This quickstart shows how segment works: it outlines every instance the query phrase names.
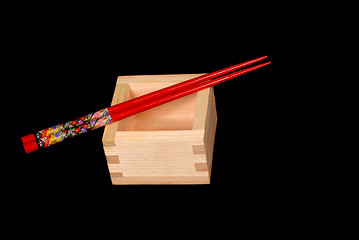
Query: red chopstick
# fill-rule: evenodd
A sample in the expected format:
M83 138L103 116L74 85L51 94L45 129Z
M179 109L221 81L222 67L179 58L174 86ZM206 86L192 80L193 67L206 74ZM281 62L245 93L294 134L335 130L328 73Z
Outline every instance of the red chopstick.
M139 104L146 102L151 101L166 95L171 94L195 85L202 82L209 80L244 67L267 58L267 55L262 57L251 60L235 65L207 74L176 84L141 96L125 102L109 107L108 106L108 110L111 115L117 112L127 108L132 107L131 108Z
M177 99L185 96L202 90L215 85L226 81L244 74L257 69L265 66L271 63L270 61L265 63L261 64L239 71L211 80L197 85L193 87L181 90L174 93L165 95L159 98L144 103L131 108L126 109L122 111L117 112L112 115L111 114L113 122L115 122L143 111L150 109L163 104Z
M67 124L70 128L73 127L79 126L90 120L94 120L99 119L105 114L113 115L115 113L121 111L130 107L134 107L143 103L157 99L168 94L171 94L197 84L239 69L249 65L267 58L267 56L264 56L235 65L204 75L167 87L141 96L136 98L107 108L107 111L105 111L101 114L96 114L97 112L87 119L86 116L66 123L64 125L58 126L53 130L49 129L45 129L38 132L34 135L32 134L22 137L23 143L26 143L36 141L36 138L41 138L49 136L62 130L61 127L66 129ZM99 112L103 110L97 111Z
M136 100L137 98L96 112L66 123L57 125L53 127L39 131L39 132L22 137L25 150L27 153L38 150L39 147L43 148L62 141L65 139L102 127L127 117L179 98L204 89L254 70L269 64L270 62L265 63L226 75L207 82L203 82L216 76L222 75L225 72L229 72L248 65L266 58L266 55L264 57L245 62L222 70L186 81L155 92L151 94L142 95L142 100ZM202 81L203 83L190 87L189 86L197 83ZM134 107L128 108L132 105L127 102L132 102ZM126 106L120 108L119 106Z

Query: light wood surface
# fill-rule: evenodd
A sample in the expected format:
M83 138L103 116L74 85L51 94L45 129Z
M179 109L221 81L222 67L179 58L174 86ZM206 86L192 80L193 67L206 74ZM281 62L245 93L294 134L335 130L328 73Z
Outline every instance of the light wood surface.
M103 145L111 178L113 184L206 184L210 183L213 149L217 119L213 89L209 88L135 115L112 124L105 127L103 138ZM193 78L203 74L181 74L179 75L156 75L122 76L118 78L111 106L119 103L168 86L173 84Z

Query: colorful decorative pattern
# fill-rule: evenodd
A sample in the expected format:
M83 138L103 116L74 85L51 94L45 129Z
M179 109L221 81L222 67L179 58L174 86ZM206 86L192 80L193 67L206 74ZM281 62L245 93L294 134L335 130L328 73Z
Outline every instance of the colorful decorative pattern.
M94 113L88 114L85 116L72 121L69 121L63 124L56 125L52 127L39 131L34 134L37 145L42 148L49 146L62 141L67 138L70 138L104 126L108 124L113 123L111 116L107 108L101 110Z

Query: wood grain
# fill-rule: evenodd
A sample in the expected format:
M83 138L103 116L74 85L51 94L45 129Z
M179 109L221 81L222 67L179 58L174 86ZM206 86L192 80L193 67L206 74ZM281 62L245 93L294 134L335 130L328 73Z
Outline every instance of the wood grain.
M103 137L103 145L111 178L113 184L210 184L210 177L216 124L217 120L213 90L209 88L174 101L122 120L115 124L106 126ZM203 74L181 74L179 75L155 75L133 76L122 76L118 77L112 105L185 80L198 76Z

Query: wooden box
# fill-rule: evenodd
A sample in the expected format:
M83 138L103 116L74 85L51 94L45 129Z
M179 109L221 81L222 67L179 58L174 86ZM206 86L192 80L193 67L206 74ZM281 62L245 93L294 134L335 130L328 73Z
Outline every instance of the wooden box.
M103 138L103 146L107 161L112 183L116 185L133 184L210 184L210 179L217 118L213 89L209 88L132 116L105 127ZM112 102L113 105L142 95L201 75L202 74L182 74L178 75L152 75L130 76L119 76L117 82Z

